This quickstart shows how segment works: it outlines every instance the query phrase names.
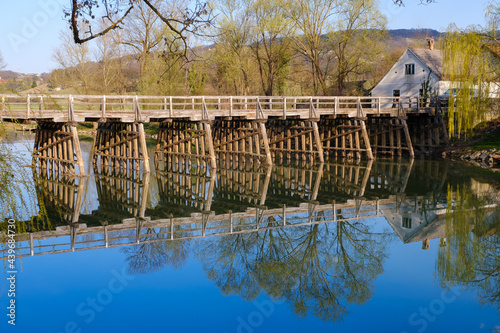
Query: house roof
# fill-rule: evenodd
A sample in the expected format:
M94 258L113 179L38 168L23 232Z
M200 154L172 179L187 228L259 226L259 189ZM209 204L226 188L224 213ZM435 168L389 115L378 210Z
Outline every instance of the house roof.
M444 76L443 69L443 50L416 49L410 48L409 50L418 58L435 74L442 80Z

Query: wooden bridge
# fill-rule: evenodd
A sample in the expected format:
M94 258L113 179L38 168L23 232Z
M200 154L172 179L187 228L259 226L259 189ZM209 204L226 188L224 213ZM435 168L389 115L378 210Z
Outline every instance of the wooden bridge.
M1 95L0 118L4 121L38 121L38 127L34 150L34 164L46 169L74 173L77 165L81 175L84 171L76 128L78 122L98 122L97 133L94 142L93 163L108 168L132 168L139 169L141 164L149 172L149 157L147 153L143 123L155 122L159 123L155 156L155 167L161 170L163 165L182 162L208 165L215 169L217 160L229 163L262 163L270 166L275 161L295 159L324 161L324 157L360 158L364 156L371 160L377 155L401 156L405 154L411 157L415 155L414 147L418 148L417 153L430 151L446 142L447 136L442 110L437 106L432 107L428 100L404 97L292 97L224 96L124 96L28 95Z

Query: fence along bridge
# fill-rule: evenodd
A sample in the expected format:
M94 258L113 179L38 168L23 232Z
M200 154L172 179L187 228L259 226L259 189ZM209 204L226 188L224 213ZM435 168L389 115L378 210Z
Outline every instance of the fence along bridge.
M415 152L428 152L446 142L447 134L440 107L431 107L428 100L405 97L287 97L227 96L126 96L40 95L1 95L0 117L4 121L22 121L33 120L38 122L34 151L34 164L50 170L74 173L77 165L80 173L84 174L83 162L75 124L82 122L98 122L93 152L93 164L110 168L123 167L139 169L141 164L149 171L148 157L143 123L158 122L159 126L155 155L155 166L158 170L164 165L183 161L189 164L195 160L200 164L216 167L217 160L234 163L260 163L271 165L274 160L282 161L291 159L323 161L325 157L367 158L372 159L377 155L400 156L404 154L414 157Z
M446 202L446 196L440 197L434 193L442 193L445 188L441 179L426 179L436 187L429 195L404 196L404 192L411 172L415 167L413 163L373 162L369 161L367 165L324 164L314 167L307 165L301 168L286 166L249 167L230 169L179 168L155 174L160 199L155 208L147 207L147 198L151 181L149 173L137 173L124 170L105 171L94 176L99 204L99 208L90 214L80 214L84 196L84 183L92 178L73 177L40 169L33 171L40 207L44 207L52 225L48 231L46 222L36 229L15 236L20 243L17 247L20 255L41 255L155 242L246 233L257 231L343 221L357 221L374 217L394 217L413 212L439 210L441 202ZM439 178L445 178L447 173L439 173ZM382 194L384 198L376 199L375 194ZM2 257L7 255L3 250Z

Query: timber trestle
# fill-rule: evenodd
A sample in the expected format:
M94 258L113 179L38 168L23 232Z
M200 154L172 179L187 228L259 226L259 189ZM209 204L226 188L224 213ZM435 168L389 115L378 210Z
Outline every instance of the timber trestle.
M49 98L41 95L1 95L0 119L4 121L38 121L38 126L33 155L33 165L46 169L72 174L85 175L83 159L76 127L79 122L98 122L91 159L94 165L111 169L129 169L150 171L144 124L159 123L158 130L153 126L154 133L148 133L156 139L154 154L155 169L161 170L176 163L215 168L217 163L261 165L270 165L290 160L323 162L324 158L373 159L378 155L393 157L408 156L413 157L417 154L429 154L448 142L442 108L418 107L413 97L335 97L323 96L309 97L205 96L81 96L53 95Z
M371 140L371 145L373 153L376 155L402 156L404 151L411 157L415 156L411 139L405 117L398 117L394 118L386 117L368 117L368 129Z
M116 169L118 168L140 170L140 161L142 161L146 172L149 172L149 159L147 151L144 128L142 123L124 123L113 121L104 121L98 123L96 136L94 141L93 156L93 161L94 165L101 165L105 168Z
M75 173L75 166L77 166L81 175L85 174L84 166L79 139L77 133L76 124L69 124L44 121L39 121L36 131L32 163L34 167L45 169L49 171L71 174Z

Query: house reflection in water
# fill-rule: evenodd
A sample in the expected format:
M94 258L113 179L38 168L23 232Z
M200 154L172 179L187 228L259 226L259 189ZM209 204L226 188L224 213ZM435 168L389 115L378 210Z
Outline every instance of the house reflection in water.
M404 244L409 243L422 242L422 249L427 251L430 247L430 240L435 239L440 239L439 247L443 247L447 246L447 237L457 234L454 225L455 218L467 219L468 227L469 231L485 235L496 233L498 228L496 222L500 220L500 212L498 209L499 196L498 191L490 185L471 180L471 185L466 194L473 196L476 200L472 202L468 200L469 205L456 199L452 200L452 205L451 209L443 202L447 202L446 198L417 199L414 203L403 201L396 208L396 214L389 210L386 214L382 208L382 213L394 231ZM481 231L474 229L478 227L474 222L474 217L478 214L482 215Z

